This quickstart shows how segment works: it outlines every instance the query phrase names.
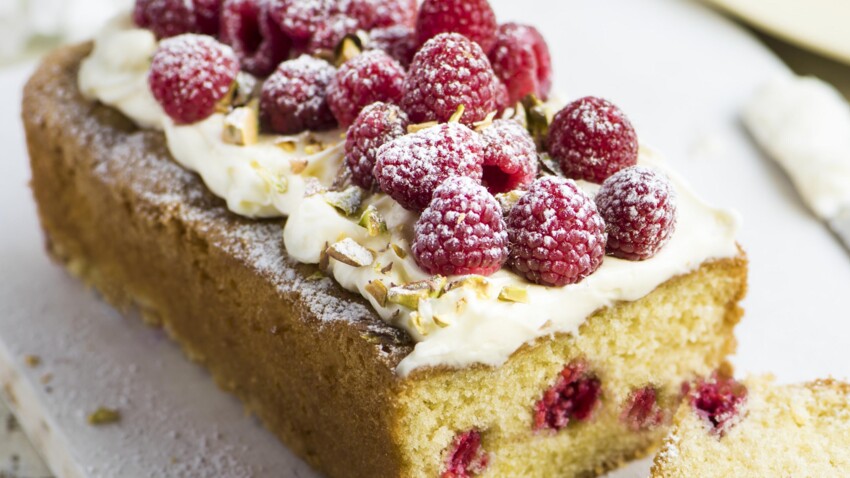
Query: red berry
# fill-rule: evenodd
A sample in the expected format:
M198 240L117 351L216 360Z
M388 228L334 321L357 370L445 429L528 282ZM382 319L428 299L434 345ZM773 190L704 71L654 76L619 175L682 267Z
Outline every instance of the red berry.
M651 429L660 425L664 422L665 418L664 410L658 405L658 392L653 386L646 386L635 390L630 393L620 417L622 422L626 424L631 430L636 431Z
M212 36L218 36L220 28L220 20L223 7L223 0L192 0L198 28L200 33Z
M429 40L415 56L405 83L405 92L402 104L413 123L433 121L447 122L461 104L466 108L460 122L470 124L482 120L490 113L498 109L499 80L495 76L488 60L482 49L462 35L454 33L446 33Z
M373 171L378 150L384 144L407 133L408 117L398 106L379 102L370 105L363 109L348 130L346 137L345 150L345 162L351 173L352 181L357 185L369 191L375 184Z
M545 391L542 397L536 404L534 410L534 430L550 429L557 431L563 429L572 421L585 421L589 419L598 404L601 393L601 382L598 378L586 371L586 366L582 361L567 364L559 375L555 384Z
M282 134L293 134L308 130L326 130L335 127L336 123L326 100L327 87L335 74L335 69L328 62L305 55L296 59L287 61L280 64L275 71L264 83L262 88L260 106L261 116L264 122L272 131Z
M554 176L546 176L532 183L527 193L523 195L509 213L507 222L511 245L511 264L515 271L530 281L547 286L562 286L578 282L595 271L602 263L606 239L605 225L592 199L578 187L574 181Z
M306 50L312 54L323 52L333 52L337 46L346 35L354 33L358 30L359 26L357 20L346 15L340 14L334 14L319 25L315 33L310 40Z
M341 0L340 11L356 19L364 30L371 30L375 28L388 27L399 25L413 27L415 23L417 10L417 0Z
M252 74L259 76L266 76L273 72L276 66L288 57L291 46L291 41L270 18L268 10L268 3L255 0L226 0L223 7L221 26L221 35L222 41L232 46L239 59L243 69Z
M608 234L607 249L608 254L628 260L645 260L655 255L671 238L676 226L676 194L665 175L643 166L634 166L619 171L605 180L596 197L597 207L606 224L606 230Z
M694 385L694 389L689 392L691 404L698 415L712 426L714 432L722 436L740 419L741 409L746 401L748 393L746 386L729 377L723 377L716 373L708 379L699 379Z
M370 31L370 40L368 48L383 50L405 67L409 66L415 54L418 45L416 41L414 31L409 27L401 25L376 29Z
M517 189L524 189L533 182L537 174L538 159L536 146L534 140L525 128L515 121L511 120L495 120L493 124L482 131L485 144L482 181L489 191L493 194L511 191Z
M287 35L296 40L308 40L318 29L323 22L330 16L336 5L335 0L270 0L270 11L272 19L276 22Z
M405 72L403 67L385 52L378 50L371 50L359 54L342 65L331 82L328 89L328 104L341 126L349 126L364 107L378 101L387 102L395 104L399 103L403 94Z
M207 36L192 34L185 34L162 41L153 58L148 80L153 95L164 110L177 124L193 123L204 119L213 114L217 103L225 97L234 81L239 70L238 61L231 48Z
M412 252L417 264L429 274L452 275L478 274L488 276L501 269L508 256L508 239L500 205L492 195L473 178L461 176L447 178L435 191L430 203L415 224Z
M136 0L133 12L133 19L137 26L151 30L158 39L171 37L186 33L193 33L199 30L193 5L192 0Z
M489 51L495 40L497 24L495 15L487 0L425 0L420 7L416 28L418 41L421 46L430 39L442 33L458 33L479 44L485 51Z
M496 36L494 47L490 50L489 57L496 75L504 82L507 87L509 95L509 104L515 104L530 93L541 99L546 99L551 87L551 60L547 44L540 33L534 27L510 23L500 26Z
M486 468L490 459L489 454L481 447L481 434L476 430L471 430L455 436L451 445L446 452L444 469L439 478L469 478L483 472Z
M458 123L445 123L434 127L400 137L382 146L378 151L374 173L376 179L382 190L408 210L422 211L429 203L435 189L450 176L467 176L479 181L482 175L482 159L483 143L478 134Z
M601 183L608 177L621 169L636 164L638 155L638 142L636 133L628 119L619 108L604 99L593 97L585 97L571 103L556 114L549 128L548 150L552 158L559 161L562 170L567 177Z

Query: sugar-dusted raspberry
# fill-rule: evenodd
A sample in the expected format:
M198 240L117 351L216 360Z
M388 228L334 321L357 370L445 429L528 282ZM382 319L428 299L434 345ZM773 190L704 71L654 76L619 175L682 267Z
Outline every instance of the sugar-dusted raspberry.
M336 6L336 0L269 0L270 4L270 12L272 18L290 38L297 40L308 40L317 30L322 23L329 17Z
M407 68L410 64L416 52L418 45L415 38L415 33L413 29L409 27L400 25L390 27L374 29L370 33L369 49L378 49L386 52L403 66Z
M712 426L713 432L721 436L728 432L740 419L741 410L746 401L748 393L746 386L729 377L715 373L707 379L700 379L693 385L693 389L689 391L690 403L698 415Z
M395 60L386 53L380 50L370 50L359 54L342 65L331 82L328 89L328 103L338 122L343 126L349 126L364 107L375 102L380 101L398 104L403 94L405 72L403 67Z
M378 102L370 105L363 109L348 130L346 137L345 150L345 163L350 171L352 180L357 185L367 190L372 188L375 182L373 172L378 149L384 144L407 133L408 117L398 106L386 103Z
M291 46L291 42L269 15L267 2L260 0L225 0L223 7L220 33L222 41L232 46L239 59L243 69L252 74L259 76L266 76L273 72L276 66L288 57Z
M261 93L260 110L263 121L272 131L282 134L293 134L308 130L326 130L336 126L336 122L329 108L326 97L327 88L335 73L335 69L328 62L305 55L301 57L281 63L272 75L264 82Z
M429 203L435 189L450 176L467 176L477 180L481 180L483 142L478 134L458 123L445 123L411 134L405 135L385 144L378 151L374 173L376 179L382 190L408 210L422 211Z
M149 77L149 86L155 98L169 116L178 124L194 123L210 116L215 110L216 105L228 92L239 70L238 61L231 48L218 42L209 36L190 34L185 34L163 40L153 57Z
M413 27L416 21L417 5L417 0L341 0L340 10L347 15L357 19L361 27L365 30L399 25Z
M597 207L606 224L606 230L608 234L607 249L608 254L628 260L644 260L654 256L671 238L675 229L677 216L675 191L666 176L645 166L634 166L621 170L605 180L596 197Z
M507 219L511 248L510 262L515 271L530 281L547 286L562 286L578 282L595 271L601 264L604 256L606 239L605 225L592 199L578 187L574 181L554 176L548 176L536 180L511 210Z
M647 386L636 389L629 394L621 414L620 418L623 423L633 431L638 431L651 429L660 425L664 422L665 418L664 410L659 406L658 399L658 392L655 387L648 385Z
M220 21L224 0L192 0L196 18L196 22L200 33L212 36L218 36L220 27Z
M418 123L436 120L442 122L449 120L461 104L466 108L460 122L470 124L482 120L490 113L498 109L499 83L485 54L479 46L462 35L455 33L445 33L437 36L428 41L415 55L405 83L405 93L402 104L413 122Z
M500 204L477 180L463 176L455 176L447 179L435 190L430 203L415 224L412 252L417 264L429 274L450 275L478 274L488 276L501 269L508 256L508 238Z
M520 189L524 189L536 179L538 159L536 146L534 140L524 127L515 121L502 119L494 121L492 125L484 129L483 136L485 142L483 175L482 181L489 191L494 194Z
M333 52L337 46L346 35L356 32L359 27L358 20L343 14L334 14L320 24L308 44L307 51L313 54L324 52Z
M556 114L549 128L548 149L551 156L558 161L564 173L567 177L601 183L608 177L621 169L636 164L638 155L638 141L634 128L626 116L618 107L603 99L595 97L584 97L569 104Z
M186 33L196 33L199 29L192 0L136 0L133 12L133 20L139 27L151 30L157 38L161 39L175 36Z
M482 441L480 432L476 430L470 430L463 433L456 435L452 443L445 452L444 468L439 478L470 478L484 471L489 463L490 458L488 453L482 447Z
M499 26L494 46L489 53L489 58L496 74L506 84L509 95L509 103L513 105L529 94L534 94L541 99L546 99L551 87L551 59L547 44L540 33L534 27L511 23Z
M420 7L416 27L418 41L420 45L439 34L452 32L461 34L480 45L485 52L490 50L494 43L497 26L495 14L487 0L425 0Z
M534 421L533 426L534 430L551 429L555 431L563 429L572 421L584 421L588 420L599 403L601 392L601 381L593 374L587 371L587 364L582 361L575 361L565 366L559 375L555 383L546 390L540 400L535 404L533 416Z

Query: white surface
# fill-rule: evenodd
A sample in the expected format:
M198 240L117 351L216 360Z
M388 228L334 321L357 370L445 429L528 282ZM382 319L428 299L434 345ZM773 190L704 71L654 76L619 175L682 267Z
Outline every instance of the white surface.
M850 260L819 222L810 216L779 169L756 151L738 123L738 109L756 86L784 68L759 45L735 27L693 3L673 0L537 1L529 3L500 0L493 3L502 20L514 19L536 24L547 37L555 53L557 88L567 99L586 94L604 95L622 106L637 125L642 138L661 151L703 196L718 204L737 208L746 220L741 239L751 259L751 286L746 317L738 329L739 353L735 361L742 372L772 371L784 382L829 375L850 377L850 316ZM4 173L0 178L0 287L0 378L6 384L12 371L16 394L27 399L28 430L50 429L35 436L52 439L54 456L68 457L82 476L216 475L221 476L315 476L264 430L243 415L238 401L214 387L207 374L189 362L157 331L144 327L136 318L123 319L46 259L32 201L26 184L29 174L18 115L19 91L27 72L21 69L0 74L0 99L0 142L4 148ZM120 424L95 429L85 424L85 415L101 405L121 408L123 419ZM614 473L619 478L646 476L646 460ZM22 365L24 354L41 355L43 364L35 370ZM47 371L54 374L50 394L38 379Z
M757 26L789 41L850 64L850 31L847 27L847 21L850 17L850 2L842 0L709 0Z

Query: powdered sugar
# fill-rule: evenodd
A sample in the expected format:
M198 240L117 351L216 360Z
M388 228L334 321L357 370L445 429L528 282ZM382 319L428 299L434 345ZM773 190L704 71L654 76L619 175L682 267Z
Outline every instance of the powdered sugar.
M491 193L495 194L525 188L535 179L538 169L538 154L534 140L525 128L514 120L496 120L491 126L484 129L483 138L486 144L484 152L484 167L483 182Z
M326 96L327 88L335 74L335 70L328 62L303 54L297 59L281 63L273 74L264 82L261 97L261 115L264 121L276 132L284 134L293 134L308 130L325 130L334 127L336 123L329 107Z
M344 63L339 69L328 87L328 103L340 125L345 127L351 124L363 108L375 102L400 103L403 92L405 72L402 66L386 53L380 50L369 50Z

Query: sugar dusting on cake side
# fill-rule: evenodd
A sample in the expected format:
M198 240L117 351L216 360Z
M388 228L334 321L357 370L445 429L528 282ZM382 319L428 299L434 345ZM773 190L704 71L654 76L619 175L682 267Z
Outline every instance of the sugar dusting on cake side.
M499 191L498 198L508 218L525 193L538 187L533 175L516 173L523 167L500 160L466 164L464 157L488 150L487 133L495 118L468 118L461 103L448 122L407 125L408 134L381 138L388 143L370 153L376 155L375 184L385 192L362 189L345 182L344 133L340 128L283 135L266 130L244 144L224 139L223 132L233 120L233 106L187 124L178 124L155 99L148 85L149 68L160 43L151 32L134 27L127 18L118 18L100 34L90 57L83 62L79 77L81 92L121 111L140 126L162 130L172 156L183 167L199 174L210 191L225 200L230 211L246 217L287 217L283 238L288 255L299 262L315 264L343 287L364 297L385 321L408 332L418 344L398 366L400 376L430 366L500 365L525 343L556 333L574 333L592 312L618 302L638 300L669 279L694 270L707 261L738 256L736 215L707 205L653 151L638 147L637 139L626 130L620 112L606 102L594 102L590 107L576 106L577 116L563 120L605 125L617 135L617 145L587 164L575 164L576 193L566 192L565 205L581 199L596 218L594 199L600 186L583 179L600 180L598 164L618 163L626 155L634 155L637 164L663 175L676 204L675 222L656 216L641 220L641 206L626 206L626 220L644 227L669 227L669 233L638 261L604 254L606 237L610 241L611 229L588 232L570 227L569 218L528 204L529 215L537 208L554 221L568 221L550 234L579 244L576 257L569 257L555 240L548 249L552 255L565 254L563 260L539 263L533 255L521 257L513 251L498 259L504 265L493 273L469 262L478 249L461 249L446 262L434 259L432 273L426 272L413 253L421 214L435 214L434 190L448 178L460 175L495 192L496 182L488 182L488 172L518 174L522 190ZM456 222L441 223L438 236L456 234L456 240L489 240L492 231L470 234L452 224L463 224L469 213L452 209ZM432 142L456 140L450 135L434 132L461 130L459 142L474 150L460 152L459 161L434 169L438 161L454 154L454 142L442 153ZM416 58L410 70L423 67L431 58ZM437 243L428 248L439 253L452 245ZM534 251L536 236L530 232L524 236ZM644 201L651 217L658 201ZM568 149L577 147L566 137L559 144ZM569 180L551 174L553 182L574 184ZM514 153L523 147L508 143L505 147ZM519 222L505 221L505 231ZM423 178L419 166L430 173ZM632 195L646 194L640 187ZM625 239L644 236L625 234ZM238 108L255 107L246 102ZM625 248L647 247L642 243ZM418 95L405 101L416 103Z

